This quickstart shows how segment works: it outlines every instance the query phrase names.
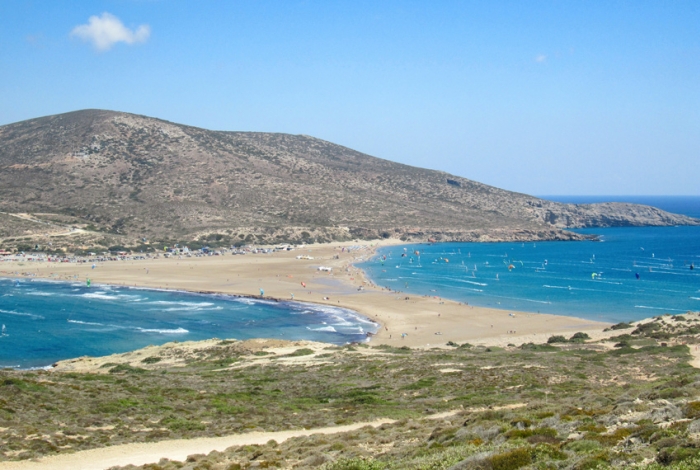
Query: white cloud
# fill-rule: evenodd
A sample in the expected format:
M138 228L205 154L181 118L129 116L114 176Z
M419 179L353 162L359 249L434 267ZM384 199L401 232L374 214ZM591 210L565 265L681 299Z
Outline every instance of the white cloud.
M75 36L87 42L92 43L97 50L104 51L109 50L115 43L122 42L129 44L143 43L150 37L150 27L146 24L138 26L136 30L131 30L124 25L118 17L106 12L99 16L91 16L87 24L76 26L71 32L71 36Z
M547 56L543 54L542 54L535 56L535 61L539 63L543 63L546 62L547 58Z

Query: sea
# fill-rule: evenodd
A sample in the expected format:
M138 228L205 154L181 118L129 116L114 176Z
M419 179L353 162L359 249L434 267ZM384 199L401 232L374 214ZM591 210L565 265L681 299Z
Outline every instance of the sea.
M0 339L0 368L25 369L47 367L59 360L84 356L102 356L175 341L203 340L213 338L227 339L271 338L291 340L310 340L336 344L367 341L367 333L377 332L377 324L348 309L289 301L263 300L224 295L208 295L177 291L145 289L78 283L20 279L0 279L0 321L2 328Z
M410 295L431 296L459 301L471 305L506 310L564 315L616 323L666 314L678 314L700 310L700 226L675 226L580 229L575 232L599 235L598 241L570 242L555 241L549 242L454 243L416 244L381 248L374 257L359 266L375 284ZM650 205L672 212L700 218L700 196L541 196L547 199L568 203L627 202Z
M588 229L576 231L599 235L600 242L472 243L415 244L381 248L373 258L359 265L375 284L413 295L433 296L496 309L559 314L611 322L629 321L664 314L677 314L700 309L700 227L647 227ZM222 339L275 338L293 340L305 339L337 344L366 341L380 326L348 309L289 301L262 300L232 296L110 286L31 279L6 279L0 279L0 367L25 369L47 367L59 360L84 356L101 356L174 341L202 340L217 337ZM546 196L553 201L580 203L615 201L641 203L700 218L700 197Z

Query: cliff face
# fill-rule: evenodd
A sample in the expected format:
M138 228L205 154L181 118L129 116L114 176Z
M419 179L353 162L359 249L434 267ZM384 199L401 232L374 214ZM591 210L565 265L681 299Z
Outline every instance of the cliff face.
M478 238L528 237L535 239L577 238L561 234L560 229L576 227L698 224L696 220L643 206L619 203L586 205L561 204L503 190L442 172L413 167L376 158L316 138L299 135L210 131L147 117L109 111L85 110L21 122L0 127L0 212L68 215L96 230L137 237L174 236L184 237L199 233L244 227L270 233L292 227L316 230L326 228L354 235L364 232L394 237L415 233L443 233L460 238L476 233Z

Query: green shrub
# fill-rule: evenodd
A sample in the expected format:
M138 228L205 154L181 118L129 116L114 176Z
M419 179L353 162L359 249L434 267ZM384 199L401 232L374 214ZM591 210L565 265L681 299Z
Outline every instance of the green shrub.
M416 390L424 388L432 387L436 381L436 377L426 377L420 379L412 384L402 387L402 389L407 390Z
M540 428L536 429L526 429L522 430L516 429L511 430L505 433L505 436L510 439L513 438L528 438L532 436L544 436L553 438L557 436L557 430L550 428Z
M590 339L590 336L586 333L580 332L576 332L571 338L571 340L586 340Z
M593 440L584 439L575 441L566 444L566 449L570 450L576 453L591 453L600 450L602 447L600 443Z
M632 328L632 325L629 323L625 322L621 322L611 326L609 329L612 330L616 330L627 329Z
M128 364L120 364L108 370L110 374L123 373L138 373L138 374L146 372L146 370L138 367L134 367Z
M559 349L555 347L548 344L542 344L538 345L531 342L529 343L525 343L520 346L520 349L528 351L558 351Z
M602 452L593 456L585 458L573 466L573 470L597 470L608 467L609 457L607 452Z
M386 468L386 464L375 460L356 457L357 458L344 458L325 465L320 468L323 470L382 470Z
M288 356L292 357L301 356L313 355L314 351L312 349L306 348L301 348L303 349L298 349L288 355Z
M632 430L625 428L619 428L611 434L606 434L590 437L590 439L597 440L602 444L608 446L613 446L622 440L626 438L632 434Z
M143 359L141 362L147 364L152 364L157 363L161 361L161 358L156 356L151 356Z
M606 427L593 422L589 422L583 424L579 426L576 430L580 432L590 432L601 433L606 431Z
M678 447L662 448L658 453L656 461L664 465L668 465L677 462L700 458L700 449L694 448Z
M569 341L563 336L561 335L555 335L548 338L547 342L548 344L559 343L565 343Z
M700 401L694 401L686 404L686 406L684 410L684 414L686 418L695 419L700 418Z
M535 461L550 460L565 460L568 458L567 454L563 452L556 447L552 445L545 443L540 443L534 447L531 453Z
M198 421L184 419L171 415L160 420L160 424L169 429L175 431L192 431L203 430L205 429L205 425Z
M488 460L494 470L515 470L530 464L533 461L528 448L518 448L513 450L492 456Z

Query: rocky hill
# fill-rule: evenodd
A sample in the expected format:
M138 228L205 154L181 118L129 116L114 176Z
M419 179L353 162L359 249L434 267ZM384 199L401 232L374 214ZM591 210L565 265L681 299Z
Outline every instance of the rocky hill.
M373 157L310 136L266 133L211 131L143 116L100 110L85 110L24 121L0 127L0 209L3 225L0 236L23 236L29 240L47 232L47 226L83 228L92 233L107 233L132 239L149 238L193 239L214 234L225 237L271 241L289 239L317 240L383 236L410 239L474 240L569 239L578 237L561 229L580 227L699 224L698 220L672 214L650 207L619 203L584 205L561 204L503 190L442 172L418 168Z

